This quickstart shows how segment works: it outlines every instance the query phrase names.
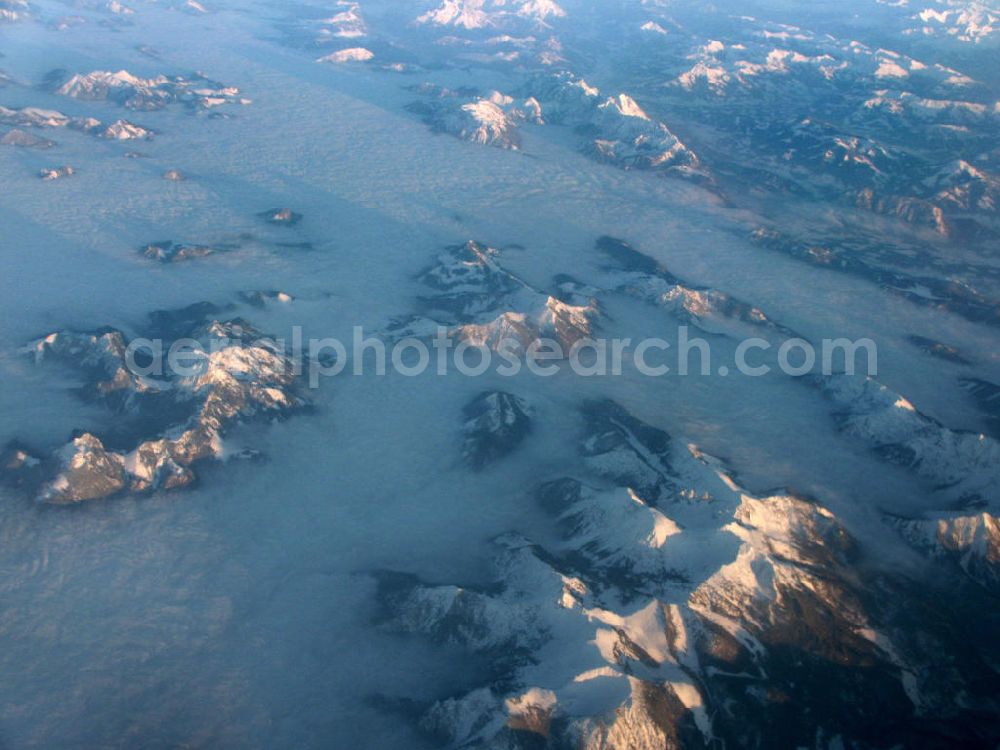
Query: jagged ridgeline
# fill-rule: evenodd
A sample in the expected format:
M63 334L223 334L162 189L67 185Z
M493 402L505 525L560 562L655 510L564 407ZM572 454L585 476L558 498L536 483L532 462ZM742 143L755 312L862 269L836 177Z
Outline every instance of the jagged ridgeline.
M207 302L179 310L154 312L149 316L148 338L161 342L163 352L180 339L197 341L201 349L184 363L183 371L174 370L143 346L129 360L127 335L112 328L88 332L65 330L51 333L27 345L26 352L40 367L63 368L81 379L80 396L104 406L116 416L105 438L88 432L79 432L66 445L44 454L34 455L19 444L10 447L2 463L3 476L45 502L63 504L100 499L122 492L145 492L178 488L194 482L198 463L232 456L223 439L228 429L246 419L283 417L306 406L296 369L287 354L245 319L219 317L227 311Z
M481 686L422 707L418 725L443 746L462 748L607 748L796 747L840 741L846 746L879 747L889 744L984 747L996 739L996 727L986 716L995 709L997 676L980 655L994 652L986 628L965 618L990 596L972 584L961 584L942 593L911 579L866 566L858 545L837 517L815 500L784 492L758 496L741 487L723 463L634 416L613 400L583 403L576 475L546 479L532 492L552 523L556 541L542 545L514 532L497 538L492 584L483 588L425 583L411 575L383 572L377 575L382 606L379 624L385 631L415 634L483 656L492 668ZM486 394L469 405L494 425L515 425L524 409L507 394ZM957 690L964 696L961 708L952 701ZM942 594L954 608L940 608Z
M572 283L563 283L550 292L537 288L506 268L502 263L503 253L497 249L471 240L463 244L450 247L439 255L436 262L419 274L419 281L431 291L418 299L419 314L394 320L385 334L394 339L431 336L442 326L454 338L496 350L503 347L522 356L532 343L541 339L558 341L564 355L568 354L575 343L591 337L600 314L596 301Z

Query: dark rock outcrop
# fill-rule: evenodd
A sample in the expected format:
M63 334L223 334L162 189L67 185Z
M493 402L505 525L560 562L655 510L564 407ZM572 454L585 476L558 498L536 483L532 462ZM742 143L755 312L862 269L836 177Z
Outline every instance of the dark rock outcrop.
M479 395L464 407L463 412L466 421L463 427L464 438L463 457L472 468L479 470L514 451L530 433L532 421L532 409L526 401L509 393L498 391L489 391Z

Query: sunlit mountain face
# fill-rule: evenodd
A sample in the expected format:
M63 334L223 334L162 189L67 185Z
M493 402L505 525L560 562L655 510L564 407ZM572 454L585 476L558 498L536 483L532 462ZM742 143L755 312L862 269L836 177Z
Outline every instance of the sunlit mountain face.
M700 1L688 0L0 0L0 750L138 748L606 750L998 748L1000 739L1000 4L965 0Z

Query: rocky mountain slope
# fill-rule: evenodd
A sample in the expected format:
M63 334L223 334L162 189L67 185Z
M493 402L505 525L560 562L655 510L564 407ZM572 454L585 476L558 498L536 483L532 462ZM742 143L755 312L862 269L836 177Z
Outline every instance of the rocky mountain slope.
M244 319L220 320L212 317L213 305L199 305L175 313L164 311L153 316L154 329L169 336L154 353L144 343L134 347L120 330L109 329L95 332L57 331L33 342L27 349L39 365L56 366L78 372L83 380L81 396L100 402L120 416L117 422L130 427L114 441L125 446L119 450L109 449L98 436L84 432L47 456L14 467L6 473L21 485L31 485L41 501L62 504L98 499L122 492L142 492L171 489L189 484L196 479L194 467L202 461L226 456L223 438L228 428L243 420L262 417L278 418L301 408L305 402L297 392L297 376L287 355ZM178 339L189 343L174 365L164 361L164 353Z

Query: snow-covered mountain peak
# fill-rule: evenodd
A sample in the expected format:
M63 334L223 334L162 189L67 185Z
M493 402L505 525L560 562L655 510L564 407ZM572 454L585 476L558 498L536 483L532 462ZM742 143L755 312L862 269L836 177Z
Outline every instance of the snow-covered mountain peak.
M176 374L173 370L155 376L136 373L128 356L128 341L122 332L112 329L89 333L62 331L47 335L24 349L39 363L49 362L74 369L84 378L83 396L103 403L129 420L148 425L143 432L160 430L158 435L139 440L130 451L109 450L98 437L88 432L77 437L49 458L37 496L46 502L67 503L96 499L127 490L137 492L186 486L195 480L194 464L223 454L222 437L231 424L260 415L280 416L301 407L305 402L297 393L299 377L288 357L244 320L204 319L212 305L197 305L182 311L161 311L152 317L157 334L172 335L201 343Z
M539 24L543 24L550 19L565 17L566 13L554 0L443 0L440 5L419 16L415 21L419 25L447 26L467 30L475 30L505 26L511 18L529 21Z

